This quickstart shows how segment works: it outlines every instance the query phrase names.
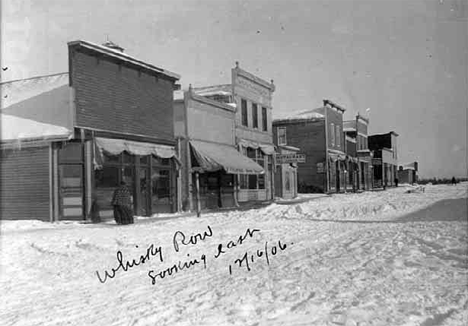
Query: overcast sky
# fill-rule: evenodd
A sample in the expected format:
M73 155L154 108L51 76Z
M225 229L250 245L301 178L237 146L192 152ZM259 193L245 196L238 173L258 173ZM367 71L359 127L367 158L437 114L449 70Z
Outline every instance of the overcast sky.
M2 72L2 81L67 71L67 42L78 39L102 43L108 38L125 48L125 52L153 64L182 75L181 84L199 86L230 82L230 70L238 60L241 67L267 80L274 79L276 86L273 103L275 115L321 106L323 98L329 99L347 108L345 119L352 119L358 111L369 116L371 133L384 133L392 130L398 133L399 164L419 160L421 176L467 176L467 136L466 132L468 100L468 5L466 0L383 0L367 1L341 0L277 1L151 0L1 0L2 66L9 69Z

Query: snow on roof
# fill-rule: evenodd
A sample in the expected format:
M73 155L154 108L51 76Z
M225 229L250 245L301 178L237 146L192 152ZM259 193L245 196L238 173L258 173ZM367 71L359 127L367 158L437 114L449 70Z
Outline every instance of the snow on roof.
M68 72L55 74L24 79L5 82L0 84L1 104L0 109L2 110L11 106L12 105L38 95L68 84L69 80Z
M31 138L45 138L57 136L68 136L72 128L72 112L70 104L70 88L68 85L68 73L62 73L53 75L43 76L7 82L0 84L0 92L2 99L2 104L0 112L1 116L1 128L0 141L21 140Z
M285 115L279 116L274 120L277 121L289 121L302 120L323 119L324 117L323 108L319 108L315 109L310 109L299 111L293 112L289 115Z
M74 41L68 42L68 45L71 46L77 45L108 55L119 59L145 68L151 70L160 74L166 75L172 79L178 80L180 79L180 75L144 62L134 57L115 49L110 48L103 45L99 45L95 43L87 41L81 40Z
M24 118L0 113L0 122L1 126L0 133L0 141L4 142L39 139L43 140L52 138L69 139L72 134L72 130L63 126L59 126L51 124L39 122L34 120Z
M223 95L227 96L232 95L232 88L231 84L224 84L220 85L215 85L203 87L200 87L192 88L192 91L196 94L202 96L219 95Z

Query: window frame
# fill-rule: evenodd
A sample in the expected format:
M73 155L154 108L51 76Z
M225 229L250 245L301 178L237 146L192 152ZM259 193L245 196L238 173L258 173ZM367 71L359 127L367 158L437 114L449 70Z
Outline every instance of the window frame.
M248 127L248 104L246 99L241 99L241 124L246 127Z
M256 103L252 103L252 126L254 129L258 129L258 105Z
M266 107L262 107L262 131L267 132L268 130L268 116L267 109Z
M287 145L287 128L285 127L277 127L277 139L278 145ZM281 141L281 139L282 135L281 135L280 131L284 131L284 142Z

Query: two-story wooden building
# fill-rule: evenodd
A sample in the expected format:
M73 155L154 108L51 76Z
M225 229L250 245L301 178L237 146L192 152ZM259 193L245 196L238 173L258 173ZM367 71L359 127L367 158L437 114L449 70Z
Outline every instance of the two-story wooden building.
M344 121L344 129L346 145L346 153L348 156L348 187L354 190L368 190L372 188L372 154L368 147L368 128L369 120L358 114L354 120Z
M276 130L278 141L278 145L285 145L299 148L301 152L306 155L306 163L298 163L298 186L299 192L338 192L345 189L346 169L345 138L343 132L343 114L346 110L338 105L328 100L324 100L323 106L317 109L305 110L284 118L274 120L273 125Z
M268 82L240 68L237 61L235 66L231 71L231 84L194 88L194 92L198 95L225 103L229 103L235 107L235 144L240 152L263 168L263 173L239 174L237 178L238 188L237 201L240 202L272 200L274 196L274 170L273 159L275 151L272 135L272 98L275 87L272 81Z
M133 192L135 214L148 215L155 212L176 210L176 156L173 119L173 91L180 76L123 53L123 49L110 42L103 46L80 40L68 43L69 73L41 77L2 84L2 92L15 100L2 106L2 126L9 125L7 132L2 131L0 171L1 193L0 211L3 218L28 219L33 218L54 221L62 219L89 219L92 211L104 217L112 215L111 199L112 193L122 180L127 182Z
M373 153L372 163L373 167L373 187L380 187L395 186L395 180L397 177L398 160L397 141L398 134L391 130L390 132L383 134L370 135L368 139L369 144L369 148Z
M181 185L182 209L187 210L193 210L210 209L224 207L233 207L238 205L238 175L245 176L256 176L264 174L264 167L253 160L241 154L236 145L236 106L231 102L233 97L222 98L219 92L216 99L210 97L197 95L190 86L188 91L183 92L182 96L174 100L174 117L175 133L180 146L180 159L182 164Z

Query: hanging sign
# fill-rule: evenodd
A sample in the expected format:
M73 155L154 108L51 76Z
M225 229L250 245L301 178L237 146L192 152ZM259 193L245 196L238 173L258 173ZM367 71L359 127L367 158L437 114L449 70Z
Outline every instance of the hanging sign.
M299 163L304 163L306 162L306 158L305 154L276 154L276 164L280 164Z

